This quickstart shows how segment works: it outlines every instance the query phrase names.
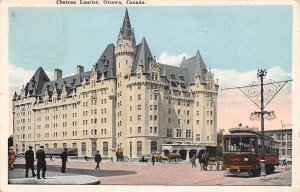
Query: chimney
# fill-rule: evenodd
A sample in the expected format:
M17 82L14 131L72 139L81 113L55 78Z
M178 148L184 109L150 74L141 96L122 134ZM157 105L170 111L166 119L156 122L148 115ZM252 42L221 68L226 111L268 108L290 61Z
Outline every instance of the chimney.
M61 78L62 78L62 70L57 68L56 68L54 72L54 81L56 81Z
M84 71L84 67L80 65L77 65L77 74L83 73Z

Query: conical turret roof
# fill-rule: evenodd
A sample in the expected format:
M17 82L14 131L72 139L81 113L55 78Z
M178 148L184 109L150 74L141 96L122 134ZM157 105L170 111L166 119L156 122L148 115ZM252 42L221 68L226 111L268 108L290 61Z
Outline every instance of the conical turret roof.
M131 37L133 33L131 27L130 21L127 8L126 9L126 10L124 18L122 27L121 31L123 38L129 38Z

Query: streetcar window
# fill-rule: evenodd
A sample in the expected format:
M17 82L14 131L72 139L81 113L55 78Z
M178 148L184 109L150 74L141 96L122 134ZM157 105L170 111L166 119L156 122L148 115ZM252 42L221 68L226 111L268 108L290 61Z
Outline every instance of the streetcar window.
M251 152L253 152L257 153L258 151L258 147L257 143L258 143L256 138L252 138L251 141Z
M241 148L240 143L240 138L238 137L232 137L231 140L229 148L230 148L230 151L240 151Z
M250 151L250 137L243 137L241 141L241 150L244 151Z

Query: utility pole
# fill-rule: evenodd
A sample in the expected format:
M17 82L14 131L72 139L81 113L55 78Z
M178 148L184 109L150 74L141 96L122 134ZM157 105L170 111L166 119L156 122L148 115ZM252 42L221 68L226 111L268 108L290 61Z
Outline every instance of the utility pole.
M227 88L221 89L221 91L226 90L233 89L237 89L241 90L244 94L246 96L260 109L260 111L256 111L253 113L251 113L250 120L260 120L261 122L261 147L261 173L260 175L262 180L266 180L265 163L265 149L264 145L265 141L264 134L264 120L265 118L269 120L275 119L277 117L276 116L273 111L265 111L265 108L283 87L285 84L293 80L288 80L275 82L271 80L268 81L270 82L264 83L264 77L266 76L267 72L265 69L261 69L257 71L257 75L260 79L259 83L254 82L248 86L238 87Z

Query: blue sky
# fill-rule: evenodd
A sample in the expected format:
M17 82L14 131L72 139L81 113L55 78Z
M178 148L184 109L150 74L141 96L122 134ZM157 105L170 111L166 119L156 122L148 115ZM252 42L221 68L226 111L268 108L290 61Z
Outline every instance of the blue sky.
M292 79L292 6L204 6L184 7L128 7L131 26L134 28L137 44L145 37L153 54L159 62L166 64L179 65L184 55L187 57L194 56L199 49L207 68L212 68L215 78L219 80L220 89L228 87L243 86L258 80L256 76L257 69L267 69L268 73L266 78L278 81ZM83 65L86 71L91 70L93 65L98 59L108 44L116 42L125 12L125 7L95 8L9 8L9 77L10 95L13 96L14 91L20 92L21 87L28 82L38 67L42 66L52 80L54 68L61 68L64 76L76 73L76 65ZM254 122L249 120L250 113L259 109L238 90L226 91L219 90L218 103L218 129L235 127L240 123L250 126L259 127L261 122ZM291 82L274 98L267 110L274 110L277 118L266 122L266 129L281 128L281 123L291 123L292 112L291 99ZM237 105L242 107L237 110ZM12 122L10 130L12 133Z
M183 55L194 56L199 50L207 66L214 68L227 70L232 69L241 72L263 68L268 69L275 66L280 66L285 72L291 72L292 24L292 6L200 6L198 7L128 7L131 24L134 29L137 42L138 44L145 36L153 55L159 58L164 52L171 56ZM9 8L9 64L34 71L41 66L47 71L52 71L56 68L61 68L64 74L74 73L76 65L84 65L86 70L90 70L101 54L109 43L116 43L119 31L122 24L125 11L125 7L102 8L79 8Z

